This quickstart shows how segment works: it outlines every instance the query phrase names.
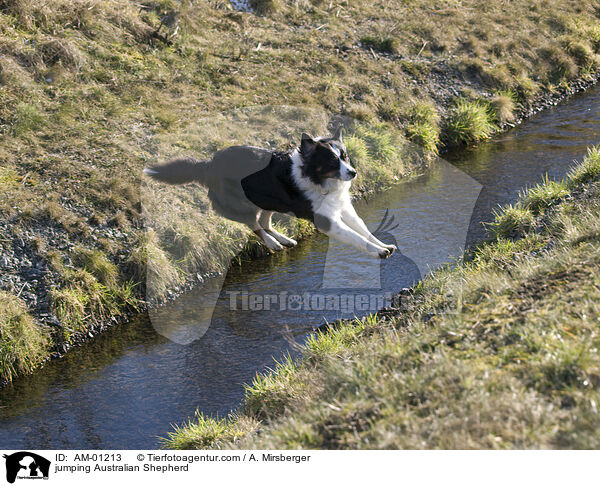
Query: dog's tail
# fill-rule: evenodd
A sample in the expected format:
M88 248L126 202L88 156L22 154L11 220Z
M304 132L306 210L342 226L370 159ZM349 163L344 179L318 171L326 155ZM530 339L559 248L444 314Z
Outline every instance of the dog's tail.
M210 164L208 161L202 161L192 158L182 158L173 160L168 163L145 168L143 172L156 180L170 184L183 184L193 182L197 182L201 184L206 184L207 174Z

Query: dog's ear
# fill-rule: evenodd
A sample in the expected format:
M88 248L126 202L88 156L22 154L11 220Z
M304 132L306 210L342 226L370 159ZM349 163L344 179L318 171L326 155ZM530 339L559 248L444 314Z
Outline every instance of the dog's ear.
M316 142L310 135L306 133L302 133L301 138L300 151L304 154L306 154L310 152L314 147L316 143Z
M335 140L340 141L338 142L343 143L342 137L343 135L343 128L341 125L336 131L332 138Z

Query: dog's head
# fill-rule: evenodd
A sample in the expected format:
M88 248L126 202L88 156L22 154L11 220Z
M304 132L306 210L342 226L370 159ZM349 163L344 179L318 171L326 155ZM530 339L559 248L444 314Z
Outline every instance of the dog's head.
M300 151L303 161L302 171L304 176L309 178L313 183L322 185L329 179L335 179L343 181L350 181L355 178L357 174L355 169L351 165L345 146L342 139L342 128L340 127L334 135L329 138L325 137L314 139L309 134L303 133L301 138Z

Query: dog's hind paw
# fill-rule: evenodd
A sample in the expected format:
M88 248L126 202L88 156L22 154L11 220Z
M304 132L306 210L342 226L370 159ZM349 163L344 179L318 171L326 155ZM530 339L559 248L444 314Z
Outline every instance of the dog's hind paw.
M284 248L281 244L276 241L272 241L272 242L265 241L267 248L272 251L282 251Z
M262 239L267 248L272 251L279 251L283 250L283 246L272 236L263 230L262 230L258 232L258 234Z
M268 229L270 230L266 230L268 234L278 241L280 244L286 247L292 247L297 245L297 241L282 234L272 229Z

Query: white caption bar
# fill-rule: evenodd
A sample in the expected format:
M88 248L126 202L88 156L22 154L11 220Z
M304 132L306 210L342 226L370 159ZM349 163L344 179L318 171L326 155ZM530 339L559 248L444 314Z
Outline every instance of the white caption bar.
M432 485L506 485L509 481L515 484L529 484L559 485L598 482L597 465L600 461L600 451L176 451L112 451L33 450L29 451L1 451L5 462L0 483L26 486L43 486L70 484L111 485L190 485L213 484L268 485L272 484L287 485L337 484L366 486L383 484Z

